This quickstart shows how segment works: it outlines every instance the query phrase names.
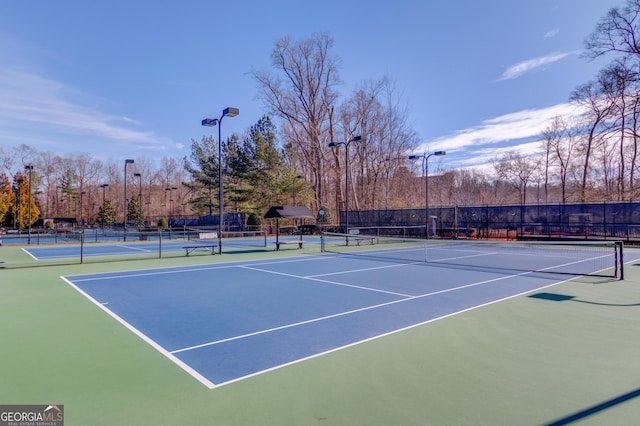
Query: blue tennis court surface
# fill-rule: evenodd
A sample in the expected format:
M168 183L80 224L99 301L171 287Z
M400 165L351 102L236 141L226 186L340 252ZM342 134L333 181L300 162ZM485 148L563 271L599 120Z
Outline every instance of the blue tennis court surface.
M232 382L421 324L521 294L554 285L567 277L529 272L512 273L436 266L425 263L400 263L370 258L325 254L276 260L240 262L184 267L72 276L63 278L114 317L210 388Z

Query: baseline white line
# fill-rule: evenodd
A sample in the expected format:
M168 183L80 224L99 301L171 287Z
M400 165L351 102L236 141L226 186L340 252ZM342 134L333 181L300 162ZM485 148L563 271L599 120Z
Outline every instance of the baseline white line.
M304 259L299 259L288 261L278 260L273 262L269 262L250 260L239 262L227 262L216 264L205 264L190 266L180 266L158 267L147 269L141 269L129 271L124 271L119 275L108 275L113 273L108 272L83 274L73 275L75 282L102 280L106 280L114 278L122 278L140 276L147 276L189 272L194 271L221 269L243 266L243 264L248 263L254 265L268 265L295 262L321 260L334 258L337 256L322 256L306 255ZM87 276L91 278L79 278L79 277Z
M25 248L23 246L22 250L35 260L40 260L29 251Z
M170 274L201 271L206 270L218 269L233 268L237 266L233 265L219 265L215 266L194 268L178 267L186 269L178 269L169 271L157 269L150 269L151 272L144 272L126 273L118 275L111 275L98 277L74 279L75 282L100 281L100 280L119 279L124 278ZM87 274L90 275L99 275L97 274ZM102 273L106 275L110 273Z

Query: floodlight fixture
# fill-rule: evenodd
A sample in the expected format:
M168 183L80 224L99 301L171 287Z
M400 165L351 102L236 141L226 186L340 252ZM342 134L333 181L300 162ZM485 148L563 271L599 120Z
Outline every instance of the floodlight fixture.
M430 154L416 155L409 155L409 160L414 160L420 158L424 160L425 187L425 238L429 238L429 213L428 194L429 190L428 183L428 161L430 157L435 156L442 156L446 155L446 151L436 151Z
M215 119L206 118L201 121L202 126L212 127L218 125L218 144L219 180L219 227L218 231L219 249L219 253L222 254L222 235L224 216L223 218L224 210L224 200L222 156L221 137L221 122L224 117L236 117L239 113L239 109L234 107L227 107L222 112L220 119Z

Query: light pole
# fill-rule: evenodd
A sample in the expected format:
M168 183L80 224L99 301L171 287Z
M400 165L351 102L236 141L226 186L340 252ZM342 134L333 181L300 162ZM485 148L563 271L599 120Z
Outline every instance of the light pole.
M109 186L109 184L104 183L106 184L101 184L100 186L103 190L103 206L105 202L106 201L105 192L105 188Z
M221 121L225 116L234 117L239 114L239 108L228 107L223 110L221 117L218 119L203 119L201 122L202 125L207 127L218 126L218 150L219 172L219 225L218 230L219 254L222 254L222 240L223 218L224 209L223 204L224 193L223 186L223 165L222 160L221 137Z
M173 194L173 190L177 190L177 187L166 187L165 190L165 195L168 190L169 192L169 197L170 195L169 202L169 227L171 227L171 222L173 214L173 201L174 203L172 192ZM166 202L166 197L165 200Z
M34 169L33 165L30 164L25 166L25 170L27 171L28 175L29 194L28 199L28 244L31 244L31 225L32 219L31 215L32 193L32 173Z
M139 179L139 199L140 217L144 222L144 217L142 203L142 194L141 177L141 173L134 173L134 177L138 177Z
M296 206L296 181L299 180L304 180L304 176L300 175L297 175L293 181L292 192L292 197L293 205Z
M82 226L84 226L83 213L83 195L87 194L86 193L85 191L81 191L80 194L80 211L79 209L80 217L80 221L82 224Z
M13 184L14 195L15 193L14 202L14 214L13 227L16 228L16 217L18 221L17 228L19 229L21 228L20 221L21 199L21 190L23 182L23 178L17 178L16 182L17 186ZM20 202L17 201L20 200Z
M430 154L416 155L410 155L408 159L414 159L423 158L424 162L425 182L425 238L429 238L429 218L428 195L428 159L433 156L442 156L446 155L446 151L436 151Z
M331 142L327 145L330 147L335 147L340 145L344 145L346 149L346 172L345 209L345 225L346 223L345 230L347 235L349 232L349 210L348 206L349 198L349 146L352 142L356 142L361 141L362 137L359 135L352 138L352 139L346 142ZM347 237L346 242L348 246L348 235Z
M123 225L124 233L123 231L124 237L124 241L126 241L127 216L128 211L127 200L127 165L130 164L134 164L134 160L132 159L127 159L125 160L124 171L124 216Z
M103 229L104 231L104 224L105 226L104 219L104 212L106 200L105 191L106 187L110 186L109 185L105 183L100 185L103 191L103 202L101 210L102 211L101 223Z

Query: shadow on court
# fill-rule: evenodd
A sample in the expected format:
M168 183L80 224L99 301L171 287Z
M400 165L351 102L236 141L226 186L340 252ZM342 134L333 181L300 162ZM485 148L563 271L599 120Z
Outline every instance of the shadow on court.
M588 304L605 306L628 307L640 306L640 303L624 304L606 303L598 302L576 299L575 296L543 292L545 293L538 293L530 295L529 297L532 298L545 300L558 302L569 301Z
M632 391L583 410L547 424L546 426L558 426L567 425L585 418L586 417L590 416L623 403L640 396L640 388Z

